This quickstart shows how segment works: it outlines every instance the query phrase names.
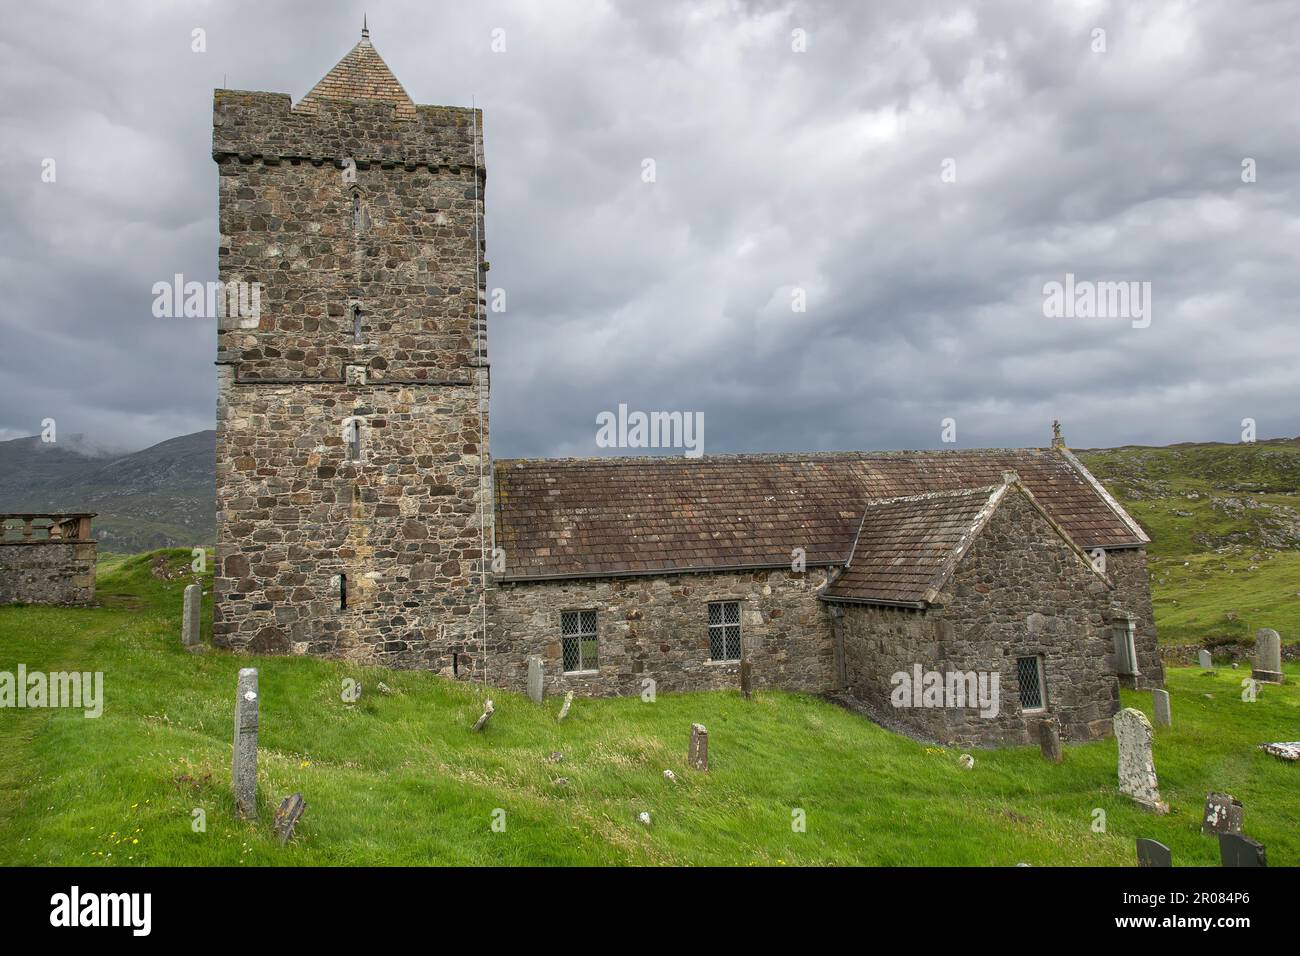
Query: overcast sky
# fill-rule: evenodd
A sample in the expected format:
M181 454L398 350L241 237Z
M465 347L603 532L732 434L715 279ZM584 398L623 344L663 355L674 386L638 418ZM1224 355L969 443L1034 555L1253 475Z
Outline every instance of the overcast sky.
M1240 439L1242 418L1257 420L1259 437L1300 435L1300 3L1274 2L713 2L143 2L6 3L0 46L0 278L0 440L38 433L44 417L101 445L135 448L214 425L216 336L211 320L153 318L151 285L174 275L215 279L217 169L210 156L213 87L305 94L357 41L364 9L376 48L417 103L480 106L485 113L489 287L506 289L507 312L490 316L493 453L498 457L596 454L596 415L625 403L632 409L703 412L706 452L941 447L941 420L954 418L958 447L1047 444L1054 417L1073 446ZM1150 282L1149 318L1045 316L1045 283L1077 280ZM206 53L191 52L193 29L206 30ZM56 181L42 182L44 159L55 159ZM654 159L655 182L643 182L643 160ZM1253 160L1256 182L1243 182L1243 160Z

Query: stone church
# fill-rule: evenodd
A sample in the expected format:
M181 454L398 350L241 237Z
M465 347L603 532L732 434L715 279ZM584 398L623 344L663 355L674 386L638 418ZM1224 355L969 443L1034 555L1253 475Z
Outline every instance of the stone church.
M980 745L1030 742L1044 716L1056 717L1067 740L1103 736L1118 705L1118 687L1162 685L1146 565L1147 535L1056 436L1048 448L493 461L489 453L482 117L478 110L414 104L363 32L360 42L297 104L287 94L217 90L214 97L213 157L219 169L220 281L261 284L260 315L223 319L218 337L217 512L214 642L244 652L324 655L523 689L531 657L541 657L547 692L608 695L740 687L742 663L754 687L849 695L890 726L925 739ZM899 674L997 675L1001 699L995 715L970 706L895 706Z

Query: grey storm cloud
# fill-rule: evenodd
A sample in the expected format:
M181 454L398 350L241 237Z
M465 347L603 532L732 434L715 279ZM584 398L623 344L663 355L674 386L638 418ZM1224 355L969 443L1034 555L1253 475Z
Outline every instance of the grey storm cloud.
M1299 8L1292 2L922 3L381 2L27 3L6 6L0 164L0 439L38 433L45 417L99 445L132 448L213 425L215 334L211 321L152 317L154 282L216 278L216 169L210 158L212 88L273 90L301 97L355 43L365 11L374 44L417 103L481 106L486 116L488 287L505 290L506 311L490 315L493 451L497 456L596 455L596 416L625 402L631 409L703 412L708 452L936 447L944 418L956 419L959 446L1045 444L1056 417L1075 446L1239 439L1243 417L1257 420L1261 438L1300 433L1300 333L1295 320L1300 232ZM1065 278L1151 282L1152 323L1140 329L1124 318L1046 318L1042 287ZM206 52L191 51L193 29L205 30ZM57 181L42 182L44 159L56 160ZM1258 180L1242 182L1244 159L1254 160ZM655 182L642 181L643 160L655 161Z

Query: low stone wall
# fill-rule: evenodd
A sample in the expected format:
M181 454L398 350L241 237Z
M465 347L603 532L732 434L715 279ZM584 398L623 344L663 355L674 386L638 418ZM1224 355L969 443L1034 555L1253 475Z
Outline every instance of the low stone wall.
M93 539L63 542L0 542L0 604L26 603L30 604L83 605L94 603L96 543Z
M1159 650L1163 660L1172 666L1197 666L1199 652L1203 649L1203 645L1162 645ZM1220 645L1210 648L1213 661L1218 663L1247 662L1253 661L1255 652L1254 645L1233 643ZM1286 661L1300 661L1300 643L1282 643L1281 648L1282 659Z
M828 614L815 595L827 576L818 568L799 574L784 570L642 576L550 582L505 583L491 593L489 615L489 683L520 690L526 686L528 656L543 657L546 691L553 694L571 690L581 696L641 695L652 678L656 692L739 688L739 661L711 661L707 604L718 601L739 601L744 656L751 662L753 687L822 693L831 687L832 651ZM594 673L565 673L562 660L561 613L570 610L596 610L599 664Z

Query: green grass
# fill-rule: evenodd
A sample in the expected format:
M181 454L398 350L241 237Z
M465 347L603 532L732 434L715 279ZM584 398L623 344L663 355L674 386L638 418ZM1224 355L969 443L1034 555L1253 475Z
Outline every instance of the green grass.
M1237 640L1251 641L1257 628L1275 628L1286 642L1300 641L1300 438L1233 445L1189 444L1158 448L1130 447L1079 452L1079 456L1153 538L1148 557L1157 630L1161 643L1214 645Z
M973 771L958 766L959 751L912 742L814 697L765 692L749 703L727 692L575 702L569 720L557 724L558 699L537 708L520 695L492 692L498 711L481 735L468 730L481 709L483 690L423 673L360 669L332 661L185 653L178 644L183 579L160 581L152 572L156 554L101 563L98 608L0 607L0 670L103 670L106 704L99 720L60 710L0 710L0 865L530 864L915 865L1134 865L1133 838L1147 835L1171 846L1177 864L1217 865L1217 845L1197 832L1205 792L1224 789L1245 802L1247 832L1266 844L1272 865L1300 863L1300 767L1264 755L1257 743L1300 737L1300 669L1288 664L1291 686L1265 688L1256 704L1239 700L1240 671L1168 670L1176 726L1158 729L1155 758L1170 815L1156 818L1117 794L1114 741L1067 746L1064 765L1048 765L1033 747L977 752ZM229 790L235 672L249 664L260 669L259 821L235 822ZM309 806L289 847L278 847L270 825L275 804L292 791L302 791ZM710 728L711 770L705 775L684 766L689 724L695 720ZM352 676L367 688L355 705L342 701L342 681ZM1125 703L1150 712L1150 695L1125 692ZM172 569L188 566L189 551L166 552ZM790 828L794 808L806 811L806 833ZM1106 811L1106 833L1092 831L1094 807ZM194 808L206 811L206 833L191 829ZM491 829L496 808L505 810L506 832ZM379 679L395 690L391 697L374 692ZM635 820L642 810L653 814L649 829ZM563 751L563 763L547 763L551 751Z

